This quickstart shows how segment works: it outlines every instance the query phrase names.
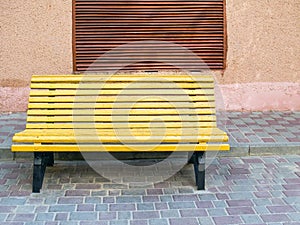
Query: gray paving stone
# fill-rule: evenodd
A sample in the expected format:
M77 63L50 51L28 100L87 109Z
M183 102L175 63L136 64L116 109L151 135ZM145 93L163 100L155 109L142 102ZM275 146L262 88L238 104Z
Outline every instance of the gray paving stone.
M39 221L53 221L54 219L55 214L53 213L49 213L50 212L46 213L38 213L36 216L36 220Z
M108 206L109 208L108 204L97 204L95 208L96 211L108 211Z
M103 203L116 203L115 197L103 197L103 201L102 199ZM100 200L99 202L101 202Z
M144 203L148 203L159 202L159 196L150 195L148 196L142 196L142 200Z
M220 224L238 224L242 223L242 221L240 217L238 216L223 216L219 217L213 217L213 219L215 223L215 224L219 225Z
M80 221L85 220L97 220L98 215L97 214L96 212L71 212L70 215L70 220L76 220Z
M136 211L138 212L133 212L133 219L153 219L161 217L159 216L159 212L157 211Z
M129 221L130 223L130 225L148 225L148 221L146 220L133 220Z
M137 206L137 210L154 210L154 204L152 203L138 203Z
M117 213L117 218L121 220L128 220L132 219L132 213L130 212L125 211L121 211Z
M205 194L207 193L203 194L198 195L198 196L201 201L204 200L217 200L216 196L213 194Z
M263 223L262 219L257 215L242 215L241 217L245 224L258 224Z
M127 190L121 190L121 194L124 195L145 195L146 193L147 192L143 189L131 189Z
M82 225L109 225L109 221L80 221L79 224ZM74 221L73 221L71 222L76 222Z
M44 225L44 221L34 221L30 222L26 222L23 224L28 225Z
M269 214L270 213L268 209L264 206L256 206L254 207L253 207L257 214Z
M116 198L116 202L119 203L138 203L142 202L141 198L142 200L141 196L117 196Z
M285 222L290 221L290 219L287 215L283 214L269 214L265 215L261 215L262 220L266 223L277 222Z
M94 204L98 204L102 202L102 198L101 197L93 196L91 197L85 197L84 199L84 203Z
M69 217L69 213L63 212L59 212L55 214L55 220L58 221L67 221Z
M226 209L229 215L240 215L251 214L255 214L255 211L251 208L253 207L235 207L237 208L231 207L233 208L228 208Z
M14 212L17 206L2 205L0 205L0 212L3 213L10 213Z
M51 205L49 208L49 212L71 212L75 211L76 205L72 205L71 204L67 205Z
M16 210L14 211L17 213L34 213L35 211L35 206L31 206L25 205L23 206L17 206Z
M162 202L172 202L173 200L174 199L170 196L161 196L159 197Z
M181 224L190 225L198 225L198 221L197 218L173 218L169 219L169 221L170 225L183 225Z
M212 201L204 201L200 200L202 201L196 201L195 203L197 208L214 208L214 203L213 205Z
M109 221L109 225L128 225L129 223L129 221L127 220L111 220L113 221Z
M0 199L0 204L3 205L10 205L15 206L20 205L24 205L26 201L26 198L18 198L8 197L10 198L5 197Z
M136 208L135 204L131 203L127 203L123 204L124 203L121 203L117 204L110 204L109 207L109 211L135 211L136 209ZM154 210L154 207L153 208Z
M113 220L117 218L117 216L116 212L99 212L99 220Z
M199 225L214 225L215 224L212 219L213 218L207 217L199 217L198 220Z
M162 218L175 218L180 217L180 215L179 210L164 210L160 211L160 214Z
M78 225L79 223L79 221L75 222L77 221L62 221L58 224L61 225Z
M272 204L270 200L271 199L264 198L260 198L262 199L252 199L253 203L257 206L264 206L271 205Z
M294 221L298 221L299 223L300 219L300 212L298 211L299 212L295 212L289 213L287 214L290 219L290 220Z
M220 201L213 201L213 205L217 208L226 208L227 206L226 202L222 200Z
M169 225L168 220L166 219L150 219L149 221L149 225Z
M18 214L15 214L12 220L15 221L23 221L21 222L33 221L35 217L35 214L33 213L22 213Z
M170 209L183 209L192 208L196 208L195 203L193 202L169 202L168 204Z
M8 213L3 213L3 211L1 211L0 216L0 222L4 222L6 219L8 215Z
M209 216L217 216L215 217L221 216L225 216L229 214L224 210L226 209L221 208L217 208L215 209L207 209Z
M254 186L244 185L235 185L231 187L232 191L235 192L239 192L250 191L254 191L256 190Z
M231 199L236 200L245 200L254 198L254 197L253 193L249 192L238 192L236 193L229 193L229 197L230 195Z
M180 213L181 217L199 217L199 216L203 217L208 215L205 209L183 209L179 211L181 212Z

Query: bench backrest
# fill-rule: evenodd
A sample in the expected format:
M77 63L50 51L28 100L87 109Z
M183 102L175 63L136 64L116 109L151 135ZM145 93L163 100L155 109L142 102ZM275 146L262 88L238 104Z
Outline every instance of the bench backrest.
M41 76L35 75L32 77L26 129L44 129L103 128L125 127L138 128L156 127L176 128L187 127L191 128L196 127L211 128L216 127L215 105L214 98L214 81L212 76L198 76L197 78L182 74L174 75L162 75L156 74L152 76L141 74L118 74L113 76L103 75L45 75Z

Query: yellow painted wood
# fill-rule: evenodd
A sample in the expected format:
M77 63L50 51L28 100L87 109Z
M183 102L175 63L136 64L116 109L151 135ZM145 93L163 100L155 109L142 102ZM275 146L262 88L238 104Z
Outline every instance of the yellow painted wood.
M144 95L151 96L159 96L164 97L164 95L169 95L173 96L180 95L185 96L186 100L187 101L188 101L189 95L203 95L203 97L210 96L213 94L213 90L202 89L198 89L194 90L190 89L173 89L155 90L148 88L150 89L136 89L114 90L108 90L104 89L100 90L99 89L95 90L85 90L87 89L81 90L45 90L36 90L34 89L30 91L30 96L88 96L111 95L133 95L146 96Z
M132 135L137 136L146 136L151 135L155 136L160 135L173 136L173 135L177 136L179 135L190 136L192 135L205 136L209 135L214 136L223 136L227 133L217 128L187 128L177 129L171 128L167 129L159 128L124 128L120 128L116 126L112 129L49 129L51 130L45 129L26 129L26 130L16 134L15 136L73 136L77 135L84 136L98 135L109 136L113 136L117 135L124 136Z
M154 82L154 81L150 83L144 81L142 82L135 83L129 82L119 82L109 83L101 82L79 83L31 83L31 87L32 89L36 88L51 89L76 89L80 88L89 89L96 89L94 88L103 89L117 89L132 88L149 89L156 88L154 89L161 88L170 89L179 88L183 89L184 88L212 88L214 87L213 83L200 83L186 82L182 83L166 82L165 83L160 81L158 82Z
M49 152L47 151L62 152L131 152L138 151L142 152L144 151L151 152L149 151L165 152L169 152L176 151L180 152L189 151L224 151L229 150L229 144L213 144L209 145L200 143L196 145L188 144L168 144L151 146L149 145L82 145L65 145L61 144L49 145L41 145L37 146L31 145L12 145L12 152L23 152L42 151Z
M115 126L121 128L128 128L126 127L135 128L147 128L149 127L149 123L141 122L133 122L129 124L127 123L103 123L99 122L95 123L94 122L88 123L69 123L63 122L61 123L27 123L26 125L26 129L103 129L112 129L114 125ZM215 128L216 126L216 122L187 122L181 123L183 122L167 122L163 123L159 122L151 122L151 127L155 127L178 128L188 127L195 128Z
M210 115L215 114L215 110L213 109L120 109L116 107L117 108L111 109L61 109L51 110L45 109L41 110L37 109L31 109L27 111L27 115L46 115L50 116L55 115L181 115L185 114L194 115Z
M120 136L98 136L93 136L18 136L14 137L14 142L32 142L36 143L38 141L42 143L74 143L72 144L81 143L98 143L102 144L107 143L119 143L117 144L134 143L140 144L149 143L154 143L177 142L227 142L228 140L227 136L201 136L197 137L191 136L156 136L149 138L149 136Z
M70 96L64 96L56 97L58 96L50 97L46 96L38 97L31 97L33 96L29 97L29 102L32 103L43 103L41 102L48 103L56 103L71 102L80 103L85 102L100 103L109 102L113 103L114 101L115 103L118 98L118 102L136 102L136 99L126 99L115 96ZM167 102L171 100L173 101L171 102L187 102L187 96L183 96L177 95L179 96L171 95L166 95L164 100L162 97L161 99L158 95L157 97L153 96L139 99L139 102ZM214 101L216 97L212 96L189 96L188 98L192 102L205 102Z
M115 82L134 81L138 80L142 78L146 78L150 80L152 79L157 82L157 78L161 78L170 80L174 82L212 82L214 81L212 76L210 75L193 76L189 75L162 75L156 74L149 78L149 74L145 75L146 74L133 74L127 75L129 74L107 75L100 74L98 75L33 75L31 81L32 83L37 82L58 82L62 83L71 82L89 82L104 81Z
M49 122L112 122L110 121L117 122L136 122L134 121L148 122L159 119L159 120L164 121L173 121L171 122L177 121L181 122L182 121L192 122L203 121L216 121L216 117L214 116L191 116L183 115L179 116L175 115L160 115L154 116L149 115L137 116L112 116L114 117L106 116L78 116L74 115L76 116L28 116L27 118L27 122L42 122L40 121Z
M162 109L169 108L174 108L174 103L162 102L139 102L135 103L123 102L116 102L114 103L109 102L105 103L29 103L28 106L29 109L69 109L78 108L82 109L87 108L104 109L117 108L132 108L136 109L139 108L143 108L147 109L152 108ZM176 108L214 108L215 104L212 102L194 102L196 103L188 102L181 102L180 104L176 104Z

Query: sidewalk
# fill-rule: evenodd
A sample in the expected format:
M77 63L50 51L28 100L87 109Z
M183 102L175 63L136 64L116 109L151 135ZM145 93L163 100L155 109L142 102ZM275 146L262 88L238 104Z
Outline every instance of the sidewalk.
M178 173L165 181L142 188L130 188L126 185L113 183L94 172L84 161L71 163L60 161L56 162L55 166L47 169L43 188L39 194L31 194L32 162L0 161L0 224L28 225L33 224L61 225L74 224L127 225L179 225L242 224L299 225L300 217L300 156L292 156L234 157L225 157L214 160L207 169L206 178L206 191L195 191L192 165L187 165Z
M218 121L219 127L227 131L230 139L231 151L220 154L226 156L237 156L260 155L266 155L271 154L275 155L292 154L300 154L300 112L255 112L251 113L231 112L226 113L218 116ZM10 151L10 147L12 143L12 138L15 133L25 129L26 119L26 113L15 113L13 114L4 114L0 115L0 158L12 159L13 155Z
M230 136L231 152L222 153L222 157L213 158L206 171L206 191L199 191L195 190L194 174L192 165L186 165L173 176L164 181L143 187L130 187L126 182L130 178L124 176L121 184L113 182L97 173L84 161L56 161L54 167L47 168L43 187L40 194L31 194L32 170L32 158L23 158L19 156L16 160L12 160L13 156L10 151L11 139L14 133L25 129L25 113L5 115L0 116L0 151L1 156L0 165L0 224L27 225L31 224L40 225L83 225L87 224L114 225L208 225L239 224L300 225L300 113L289 113L271 112L269 113L230 113L219 117L221 126L228 131ZM159 172L149 174L152 178L161 176ZM143 160L137 160L137 164L143 165ZM259 156L272 153L272 156Z

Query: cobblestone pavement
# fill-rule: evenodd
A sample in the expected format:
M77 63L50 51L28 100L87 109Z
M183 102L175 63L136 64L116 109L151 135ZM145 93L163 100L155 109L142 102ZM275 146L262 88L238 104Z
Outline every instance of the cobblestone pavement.
M287 156L239 157L231 157L215 158L207 169L206 180L206 191L195 191L192 165L188 165L166 181L142 187L130 187L124 183L120 184L113 183L94 172L85 161L75 161L71 162L57 161L54 167L47 168L43 188L39 194L31 194L32 164L31 160L22 162L10 161L0 161L0 224L62 224L141 225L167 225L230 224L300 224L300 155Z

